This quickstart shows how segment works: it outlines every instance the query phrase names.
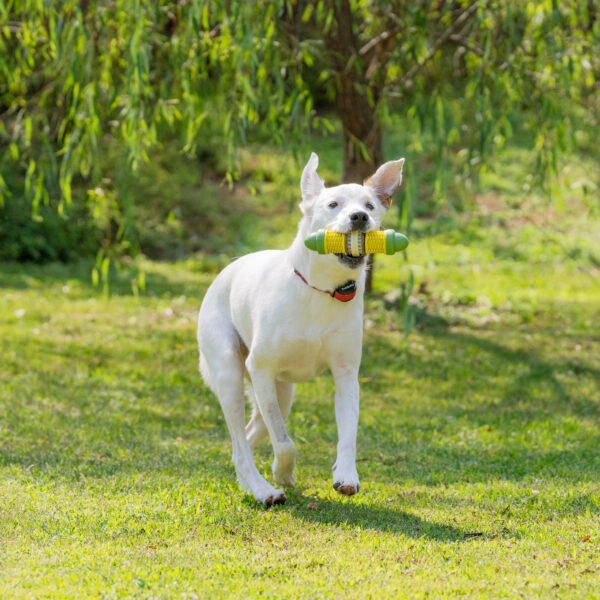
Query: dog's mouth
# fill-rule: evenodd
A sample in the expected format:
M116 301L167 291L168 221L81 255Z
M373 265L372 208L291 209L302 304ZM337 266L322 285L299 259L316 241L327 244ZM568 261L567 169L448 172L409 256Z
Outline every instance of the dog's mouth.
M336 254L340 263L350 268L356 268L363 264L365 257L364 255L360 256L353 256L344 252L343 254Z

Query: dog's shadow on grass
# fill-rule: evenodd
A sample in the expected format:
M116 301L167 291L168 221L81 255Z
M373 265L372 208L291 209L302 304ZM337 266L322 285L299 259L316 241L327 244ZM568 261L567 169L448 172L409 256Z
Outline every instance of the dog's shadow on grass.
M304 495L301 490L287 491L288 499L286 505L277 510L288 510L293 517L307 523L330 525L343 529L359 531L367 530L399 534L415 539L424 538L451 542L462 541L482 536L483 532L468 532L447 524L427 520L402 510L357 502L352 499L339 498L333 500L321 497L316 500Z

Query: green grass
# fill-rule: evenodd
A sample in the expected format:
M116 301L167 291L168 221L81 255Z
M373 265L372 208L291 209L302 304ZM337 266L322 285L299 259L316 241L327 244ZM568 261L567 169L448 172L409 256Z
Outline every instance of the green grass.
M221 411L196 372L195 317L203 294L224 259L146 264L146 293L132 297L127 271L117 273L109 299L90 285L90 265L0 265L0 598L600 598L600 252L598 216L577 198L563 211L522 195L522 183L501 190L499 173L482 180L482 191L472 209L464 214L415 221L407 263L399 257L377 258L375 295L367 301L359 439L360 495L340 498L330 487L336 440L332 381L326 375L299 387L288 427L298 447L297 489L289 493L287 505L266 510L239 492L230 461L230 444ZM272 215L268 199L290 183L284 175L279 184L269 175L249 201L254 211L265 210L270 226L263 239L280 247L290 242L298 214L289 210ZM418 318L416 330L405 338L396 290L411 269L417 281L412 301ZM270 451L266 445L256 453L259 469L270 477Z

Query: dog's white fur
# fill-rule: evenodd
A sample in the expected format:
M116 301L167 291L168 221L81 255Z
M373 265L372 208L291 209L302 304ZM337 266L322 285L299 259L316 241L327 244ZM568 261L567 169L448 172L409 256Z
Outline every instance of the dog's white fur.
M305 248L305 236L321 228L347 233L352 229L351 214L368 213L364 230L378 230L393 195L401 183L403 160L386 162L364 185L346 184L326 189L317 173L318 157L314 152L303 171L301 180L302 200L300 207L303 214L295 240L287 250L267 250L246 255L227 266L208 289L199 312L198 333L201 372L205 381L219 398L232 439L233 460L239 484L263 504L285 503L285 493L266 482L255 466L251 449L268 433L274 450L273 479L281 487L293 487L296 449L286 430L285 421L290 412L295 382L310 380L329 366L335 382L335 412L338 429L337 459L333 469L333 485L340 493L350 495L358 492L360 485L355 463L359 402L358 372L361 358L365 264L349 265L334 255L321 255ZM353 300L344 303L311 287L332 291L351 279L357 281L358 290ZM249 424L245 423L244 381L254 409ZM295 274L295 268L305 277L310 287Z

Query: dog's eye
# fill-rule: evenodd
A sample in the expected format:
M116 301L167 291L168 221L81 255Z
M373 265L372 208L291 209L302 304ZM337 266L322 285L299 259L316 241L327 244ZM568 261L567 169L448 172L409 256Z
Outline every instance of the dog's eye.
M333 201L328 204L329 209L330 208L333 209L337 207L339 202Z
M374 206L371 202L369 202L366 204L366 208L369 210L374 210L375 207Z

